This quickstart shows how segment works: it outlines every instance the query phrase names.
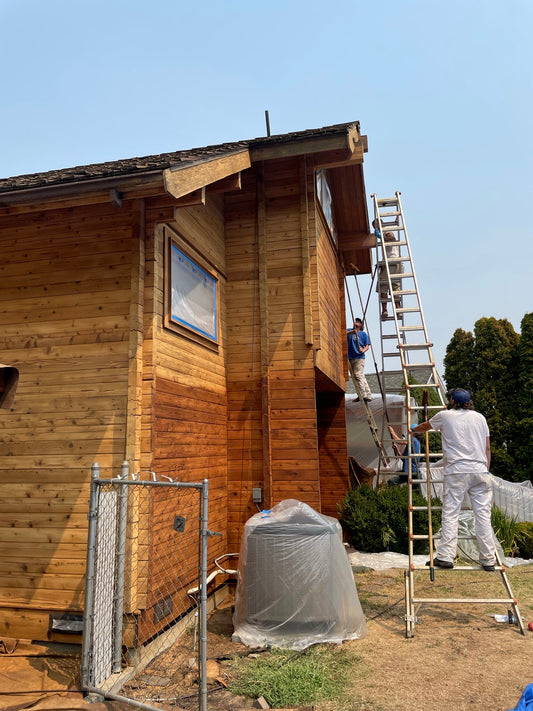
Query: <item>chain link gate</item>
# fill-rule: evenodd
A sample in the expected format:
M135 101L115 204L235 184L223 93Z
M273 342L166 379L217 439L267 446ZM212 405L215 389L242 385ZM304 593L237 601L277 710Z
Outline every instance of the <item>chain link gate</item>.
M201 711L207 709L206 659L207 587L207 537L214 534L207 529L208 509L208 481L189 483L157 480L155 473L151 472L153 480L140 480L140 474L131 479L126 461L118 478L100 480L100 468L97 463L92 466L91 479L81 677L84 691L129 703L138 708L155 709L151 702L169 702L160 694L161 678L171 674L173 680L197 670L198 682L198 698L174 699L182 706L192 704ZM195 598L191 592L191 587L200 591ZM145 672L150 664L150 674Z

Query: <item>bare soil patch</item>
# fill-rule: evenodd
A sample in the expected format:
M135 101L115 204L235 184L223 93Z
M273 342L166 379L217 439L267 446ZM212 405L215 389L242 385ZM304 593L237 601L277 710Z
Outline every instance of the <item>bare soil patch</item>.
M356 584L367 622L368 636L364 639L347 642L343 645L353 656L353 666L348 679L349 694L342 702L323 702L313 707L319 711L507 711L516 705L526 685L533 682L533 631L521 636L517 626L495 622L489 615L507 613L506 605L499 604L423 604L417 611L418 621L413 639L405 638L404 571L393 570L355 573ZM230 711L254 707L254 700L232 695L225 686L231 681L231 671L224 661L233 654L249 656L251 649L232 641L232 596L209 617L207 646L210 669L208 704L209 710ZM415 583L415 596L426 597L506 598L506 592L498 573L437 570L435 582L431 582L427 573L422 573ZM169 677L169 666L176 654L195 655L187 636L145 671L146 678L167 677L164 688L153 687L153 694L160 699L163 707L185 709L195 708L197 690L194 671ZM508 570L508 575L526 624L533 619L533 564Z

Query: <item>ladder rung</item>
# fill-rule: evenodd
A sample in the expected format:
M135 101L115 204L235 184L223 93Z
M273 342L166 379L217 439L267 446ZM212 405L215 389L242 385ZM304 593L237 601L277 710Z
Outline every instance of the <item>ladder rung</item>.
M409 313L420 313L421 309L418 307L396 307L396 312L400 314Z
M399 328L400 331L418 331L423 330L423 325L416 325L406 326L400 325Z
M398 346L399 349L406 350L420 350L428 348L433 347L433 343L429 342L424 343L418 343L408 344L400 343Z
M428 410L440 410L444 409L444 405L432 405L427 407ZM414 411L420 411L426 409L424 406L420 406L416 405L418 406L411 406L410 405L409 410Z
M385 212L380 214L380 219L382 219L384 217L389 217L398 216L401 214L400 211L394 211L390 212Z
M406 363L405 365L405 369L408 370L420 368L432 368L436 365L435 364L434 362L430 362L426 363Z
M409 295L413 295L417 294L417 291L415 290L399 290L394 292L395 296L401 295L399 296Z
M436 388L440 388L440 384L438 383L425 383L423 384L408 384L406 387L409 389L419 389ZM423 406L419 406L419 409L423 409Z
M506 599L496 598L492 599L486 598L483 599L479 598L412 598L412 603L445 603L458 604L462 603L469 604L495 604L499 603L504 604L514 604L516 601L512 598L504 598ZM415 570L424 569L420 567L416 567ZM480 568L472 568L472 570L477 570Z
M398 198L396 197L393 197L389 198L377 198L377 203L379 207L397 206L398 204Z
M427 513L428 508L427 506L415 506L411 507L412 512L413 511L426 511ZM442 510L442 506L431 506L431 510L434 511L438 511ZM421 535L423 534L418 534Z

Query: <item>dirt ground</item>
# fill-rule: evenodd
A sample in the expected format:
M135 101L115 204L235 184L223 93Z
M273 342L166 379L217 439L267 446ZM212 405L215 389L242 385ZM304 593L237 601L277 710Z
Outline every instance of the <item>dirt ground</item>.
M533 620L533 564L509 569L508 575L526 626L526 636L521 635L517 626L497 622L489 615L506 613L508 606L500 604L461 605L425 603L416 610L417 622L413 639L405 638L404 605L404 575L402 570L355 572L355 580L367 623L368 636L343 644L353 657L353 664L347 680L348 696L341 702L321 702L312 707L317 711L507 711L515 707L526 685L533 682L533 632L527 631L527 623ZM79 678L79 654L65 661L38 649L26 659L26 672L35 674L30 685L32 689L58 689L58 695L42 694L39 701L21 694L22 682L19 672L9 670L16 661L13 656L0 656L0 708L15 711L25 708L127 711L131 706L111 700L90 705L75 691ZM123 689L120 694L148 702L155 707L177 711L191 711L198 708L195 660L196 656L194 634L186 633L176 644L147 667L131 686ZM238 711L258 707L254 699L233 696L226 687L232 676L226 660L234 654L253 659L254 651L231 640L233 599L231 594L209 617L207 641L208 663L208 711ZM438 597L501 598L506 596L499 573L436 570L435 582L431 582L425 570L415 582L415 597Z
M526 637L521 635L517 626L497 622L489 615L507 613L507 606L501 604L444 604L426 603L417 610L417 622L413 639L405 638L403 571L396 569L355 573L356 584L367 622L368 634L366 638L344 643L355 661L348 682L350 693L343 703L323 702L314 706L317 711L505 711L515 707L526 685L533 682L533 632L527 632L527 623L533 620L533 565L509 569L508 574L526 626ZM231 677L224 660L233 654L249 655L250 649L231 641L232 600L230 596L209 618L207 646L211 677L209 685L208 704L210 711L232 711L254 707L254 700L233 696L224 686ZM506 594L499 573L455 571L436 571L436 582L431 582L427 573L422 573L415 583L415 597L436 597L505 598ZM168 707L184 709L195 708L187 696L187 689L194 693L194 672L187 678L175 679L162 690L160 698L174 699ZM147 675L162 674L159 668L146 670ZM157 664L166 664L161 658Z

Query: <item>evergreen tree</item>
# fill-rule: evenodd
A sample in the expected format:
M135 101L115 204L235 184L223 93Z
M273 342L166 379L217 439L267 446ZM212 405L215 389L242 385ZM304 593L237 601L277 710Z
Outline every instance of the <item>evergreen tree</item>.
M524 316L521 323L521 333L518 351L520 368L519 369L518 414L515 437L518 447L516 459L523 474L522 479L533 478L533 312Z
M524 332L521 338L507 319L481 318L475 323L474 334L457 329L448 345L444 361L446 382L449 388L462 387L471 392L476 409L486 417L491 434L491 472L507 480L520 481L533 475L533 446L531 438L533 434L533 314L525 315L522 325Z
M503 478L516 481L522 479L522 471L517 471L515 434L518 416L517 407L518 381L518 350L519 336L507 319L498 320L492 317L479 319L474 327L475 346L475 390L473 394L475 407L486 417L489 426L491 439L491 472Z
M446 349L444 360L446 385L450 389L461 387L471 392L475 392L475 341L472 332L466 332L460 328L455 331L451 340Z

